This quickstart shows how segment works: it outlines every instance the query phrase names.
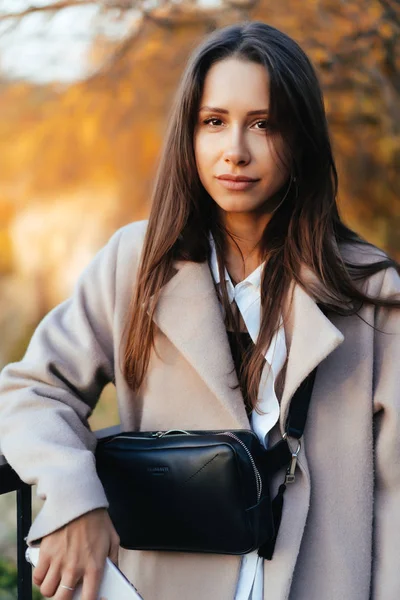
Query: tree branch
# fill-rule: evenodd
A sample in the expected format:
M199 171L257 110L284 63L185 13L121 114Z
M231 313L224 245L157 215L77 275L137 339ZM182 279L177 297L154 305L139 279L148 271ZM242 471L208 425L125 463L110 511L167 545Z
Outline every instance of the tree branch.
M143 9L141 20L138 26L124 39L117 46L101 67L89 76L86 80L86 84L101 80L110 75L117 64L131 51L132 47L138 40L141 36L146 34L146 24L150 22L161 28L170 29L183 23L201 22L209 32L213 30L218 26L217 16L227 9L215 9L215 11L202 11L197 8L193 11L186 11L180 7L167 6L165 11L155 9L147 11Z
M97 4L102 5L106 8L126 10L133 7L134 2L123 0L111 0L107 1L91 0L58 0L42 6L32 6L20 11L0 14L0 21L3 21L13 19L20 19L34 13L55 12L66 8Z

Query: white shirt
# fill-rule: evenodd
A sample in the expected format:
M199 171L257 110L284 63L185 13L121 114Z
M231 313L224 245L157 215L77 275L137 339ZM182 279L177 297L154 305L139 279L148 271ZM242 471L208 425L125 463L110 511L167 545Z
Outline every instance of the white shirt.
M261 379L259 389L258 407L261 413L253 411L250 420L251 427L263 444L267 447L269 432L279 419L280 408L275 391L275 381L286 360L287 352L283 324L281 319L281 324L265 354L266 361L271 369L264 369ZM261 298L260 293L262 269L264 265L261 265L245 279L234 286L226 269L224 274L229 299L231 303L235 301L240 312L248 332L255 344L259 332L261 317ZM263 592L264 576L263 567L264 559L258 556L257 551L242 556L240 574L234 600L263 600ZM211 236L211 260L210 265L215 284L219 284L221 280L218 265L214 241Z

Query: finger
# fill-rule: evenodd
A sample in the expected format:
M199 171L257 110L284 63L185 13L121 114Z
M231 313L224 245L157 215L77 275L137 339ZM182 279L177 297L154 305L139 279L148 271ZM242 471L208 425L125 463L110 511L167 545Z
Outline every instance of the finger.
M79 586L79 582L74 585L70 582L66 583L63 579L58 588L55 597L54 595L54 600L72 600L76 591Z
M93 566L87 569L84 576L83 583L82 591L81 600L97 600L98 594L105 565L103 563L103 567L99 567Z
M33 570L33 581L35 585L40 586L42 583L46 575L51 563L51 558L44 553L39 553L39 560L37 566Z
M55 594L60 582L61 576L59 565L52 564L49 568L46 574L40 587L40 591L43 596L49 598Z
M72 600L73 597L76 590L79 585L82 578L82 574L78 574L78 572L66 571L64 570L61 576L54 598L54 600Z

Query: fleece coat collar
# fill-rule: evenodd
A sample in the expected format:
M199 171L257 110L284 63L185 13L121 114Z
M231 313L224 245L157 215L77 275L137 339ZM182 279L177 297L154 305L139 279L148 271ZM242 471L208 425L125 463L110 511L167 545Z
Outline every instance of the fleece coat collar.
M219 304L211 274L207 263L179 262L175 274L162 289L154 317L156 324L185 357L237 423L238 427L249 426L240 390L231 390L227 385L225 374L233 369L232 358ZM285 332L288 344L288 361L281 405L280 425L282 434L291 398L301 383L314 368L343 342L343 335L324 314L313 299L305 292L299 284L293 284L286 307Z

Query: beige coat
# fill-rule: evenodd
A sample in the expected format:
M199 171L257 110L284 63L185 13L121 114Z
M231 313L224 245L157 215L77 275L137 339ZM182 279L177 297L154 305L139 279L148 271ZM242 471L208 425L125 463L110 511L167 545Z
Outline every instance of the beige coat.
M96 440L85 423L105 383L115 380L122 426L125 430L244 428L249 424L237 383L224 326L207 264L178 263L178 271L164 287L155 319L159 329L156 338L158 356L153 352L146 381L137 395L128 390L120 371L120 342L145 230L145 222L131 224L117 232L82 275L72 298L53 310L38 327L23 361L5 367L0 380L0 436L2 452L25 481L38 484L38 492L45 502L31 529L29 541L38 539L93 508L107 505L104 493L96 475L92 451ZM289 320L287 324L288 361L279 422L271 434L276 439L282 434L290 400L299 384L315 366L319 365L295 483L287 489L282 521L273 561L265 561L265 600L397 600L400 596L399 542L400 538L400 312L363 307L360 317L325 316L310 296L295 284ZM233 600L241 558L226 556L122 551L120 564L147 600ZM371 277L368 290L370 294L386 296L400 292L400 280L393 268ZM354 258L366 261L365 251ZM274 483L275 489L282 480L282 474Z

